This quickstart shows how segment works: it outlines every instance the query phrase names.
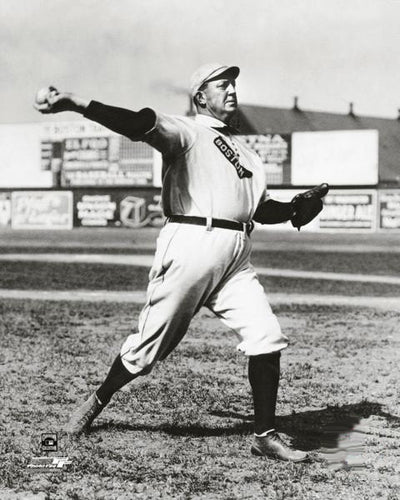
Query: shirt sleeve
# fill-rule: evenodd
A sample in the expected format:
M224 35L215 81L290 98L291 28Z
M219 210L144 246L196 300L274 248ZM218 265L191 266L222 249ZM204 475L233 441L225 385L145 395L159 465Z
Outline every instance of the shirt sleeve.
M195 138L195 130L187 118L157 113L155 124L152 129L145 134L141 140L154 148L167 157L172 156L177 156L184 153L193 146Z
M123 135L134 141L138 141L142 139L143 135L153 128L156 121L156 114L151 108L145 108L137 112L123 108L108 105L92 100L85 110L83 115L87 118L100 124L119 134Z

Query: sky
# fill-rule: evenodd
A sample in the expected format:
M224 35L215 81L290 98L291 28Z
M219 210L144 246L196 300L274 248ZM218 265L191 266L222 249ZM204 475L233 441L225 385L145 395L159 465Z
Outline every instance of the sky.
M292 107L294 96L298 96L300 109L348 113L349 102L353 102L355 114L397 118L400 105L400 0L0 0L0 123L48 121L50 117L41 115L31 107L35 93L40 88L50 84L62 91L68 91L109 104L135 109L147 106L166 113L184 114L188 107L187 88L191 73L202 63L216 62L241 66L241 73L236 86L241 103L287 108ZM82 118L72 113L62 113L51 118L59 120Z

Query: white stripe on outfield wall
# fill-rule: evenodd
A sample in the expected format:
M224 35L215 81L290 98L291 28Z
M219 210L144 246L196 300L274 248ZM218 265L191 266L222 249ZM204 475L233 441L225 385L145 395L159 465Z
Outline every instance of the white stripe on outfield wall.
M128 265L142 267L151 267L153 260L153 255L133 255L99 254L68 254L0 254L0 260L7 261L29 261L52 262L79 263L106 264ZM305 279L332 280L343 281L387 284L400 285L400 276L371 275L314 271L308 271L260 267L256 267L256 272L260 275L266 276Z
M64 301L115 302L122 302L144 304L146 293L142 291L127 292L123 291L114 291L98 290L94 291L84 290L57 291L0 289L0 298L7 299L22 299L41 300ZM400 297L354 297L335 295L299 294L273 293L267 295L271 305L288 304L320 305L335 306L366 307L379 309L400 311Z

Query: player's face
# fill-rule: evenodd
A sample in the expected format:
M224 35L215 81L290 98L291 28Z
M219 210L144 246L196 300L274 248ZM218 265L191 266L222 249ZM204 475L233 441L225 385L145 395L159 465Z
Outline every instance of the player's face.
M228 121L230 117L234 114L237 109L238 105L236 90L236 82L232 79L221 79L208 82L203 92L206 100L206 108L212 116L214 116L223 121Z

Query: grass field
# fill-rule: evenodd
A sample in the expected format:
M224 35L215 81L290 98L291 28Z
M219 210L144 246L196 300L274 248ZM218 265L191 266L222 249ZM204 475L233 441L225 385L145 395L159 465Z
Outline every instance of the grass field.
M142 267L106 264L77 263L73 264L63 263L10 261L12 262L1 262L2 274L0 288L16 289L67 290L87 289L92 290L145 290L147 285L149 269ZM310 294L343 294L351 296L388 296L393 297L400 296L400 286L395 284L375 283L342 282L335 280L299 279L291 277L260 276L260 280L268 293L285 293L283 292ZM296 256L296 262L288 261L286 267L303 270L301 256ZM273 267L267 254L261 262ZM323 262L319 262L313 270L323 270ZM285 265L283 258L278 258L275 262ZM386 271L385 276L389 275Z
M3 403L0 413L1 434L0 499L142 499L165 498L190 499L305 499L394 500L400 498L400 413L398 356L400 344L399 313L362 308L284 304L274 309L291 343L282 358L282 378L278 408L278 427L295 445L312 453L314 460L306 464L288 464L249 455L252 436L252 406L247 377L246 359L235 351L236 337L204 310L194 320L186 337L166 361L157 365L152 374L136 381L117 394L86 437L70 441L62 430L70 413L103 379L124 338L135 324L140 308L132 304L3 300L0 306L0 334L2 341L0 364ZM147 269L123 266L2 262L1 288L78 289L143 289L147 274ZM270 291L328 293L351 295L400 295L393 285L343 283L331 281L316 286L316 280L268 279L264 282ZM30 472L27 467L31 459L42 455L40 435L47 432L59 432L60 449L51 455L68 456L73 463L68 471L55 473ZM375 252L365 252L363 264L357 252L341 252L335 272L362 272L366 261L374 264L373 274L399 275L395 257L389 252L377 258ZM290 268L307 269L313 261L312 250L302 259L293 251ZM336 255L333 251L328 260L314 255L314 270L323 270ZM281 268L284 256L274 252L274 266ZM271 254L261 252L257 258L271 262Z

